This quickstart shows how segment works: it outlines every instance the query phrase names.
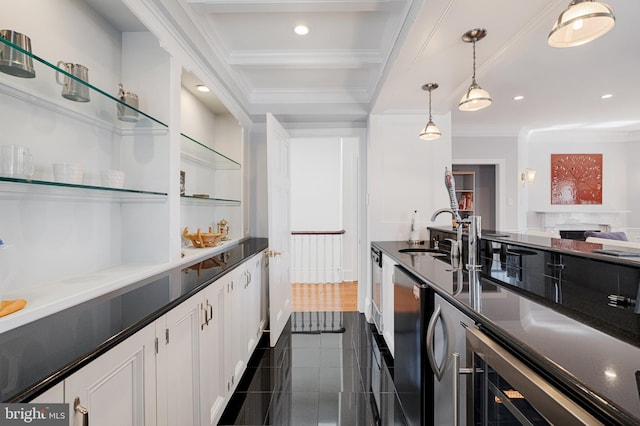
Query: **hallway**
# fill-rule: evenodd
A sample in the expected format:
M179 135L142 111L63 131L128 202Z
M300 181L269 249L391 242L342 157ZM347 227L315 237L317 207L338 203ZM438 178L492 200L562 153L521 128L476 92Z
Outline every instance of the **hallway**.
M239 385L222 417L219 425L289 425L293 426L314 425L342 425L346 426L375 425L405 425L396 397L392 380L393 370L393 361L388 351L364 316L358 312L294 312L275 348L268 348L268 336L262 339Z

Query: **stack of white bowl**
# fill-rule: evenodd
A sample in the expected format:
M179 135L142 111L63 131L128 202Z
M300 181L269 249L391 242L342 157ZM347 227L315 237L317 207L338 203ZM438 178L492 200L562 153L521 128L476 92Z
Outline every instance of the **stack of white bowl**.
M54 177L57 182L73 184L83 184L84 169L82 164L76 163L53 163L53 167Z
M101 170L101 180L102 186L106 187L115 188L123 188L125 175L124 171L120 170Z

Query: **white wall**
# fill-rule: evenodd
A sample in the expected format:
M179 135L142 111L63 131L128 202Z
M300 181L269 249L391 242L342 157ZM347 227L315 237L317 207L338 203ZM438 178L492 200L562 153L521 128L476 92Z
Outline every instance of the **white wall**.
M633 143L612 133L600 132L557 131L532 133L527 137L526 166L537 170L535 182L522 187L526 198L528 227L544 227L545 224L540 214L534 212L571 212L571 217L562 220L586 223L600 223L604 221L616 228L626 228L627 218L634 215L622 213L633 209L634 199L633 192L637 194L639 186L631 186L637 167L634 163L634 152L637 156L637 142ZM551 205L550 186L550 158L551 154L572 154L570 153L591 154L603 154L602 198L602 205Z
M266 129L264 124L252 126L249 132L248 148L245 158L245 163L249 165L246 174L249 195L245 204L251 206L251 215L249 216L250 230L250 235L257 237L268 237L268 202L267 179L267 152Z
M216 115L186 89L181 88L181 132L193 139L242 165L243 157L243 130L231 115ZM213 198L232 200L242 200L243 192L242 169L229 169L224 160L185 138L181 138L182 153L181 170L185 172L185 189L187 194L204 193ZM245 236L247 229L243 220L244 206L222 204L192 203L186 202L181 209L180 233L187 226L190 232L194 232L199 228L205 232L209 226L216 230L218 221L225 219L229 227L229 239L239 239ZM193 158L199 159L193 162Z
M342 139L337 137L327 138L291 138L290 142L291 176L291 231L337 231L343 229L342 210L343 183L342 172Z
M216 147L214 138L216 126L216 118L213 113L209 110L192 94L183 87L181 88L180 109L181 113L180 122L180 131L190 137L212 148Z
M418 210L418 223L421 238L428 239L426 227L433 224L429 221L432 213L439 208L448 207L450 203L444 184L444 174L445 166L451 168L452 156L450 115L434 116L433 120L441 129L442 137L433 141L419 140L418 134L424 125L424 114L413 115L371 115L369 122L368 166L369 224L369 241L396 240L408 240L409 236L411 219L414 210ZM440 215L437 220L437 225L450 224L451 219L450 215Z
M455 136L452 145L452 162L456 164L498 164L505 169L497 171L503 179L504 194L495 194L499 205L497 209L497 228L504 230L516 230L520 227L517 222L518 200L518 139L514 136Z
M638 159L640 159L640 140L636 140L628 143L627 150L627 190L628 210L634 213L627 216L627 226L640 231L640 167L638 167Z

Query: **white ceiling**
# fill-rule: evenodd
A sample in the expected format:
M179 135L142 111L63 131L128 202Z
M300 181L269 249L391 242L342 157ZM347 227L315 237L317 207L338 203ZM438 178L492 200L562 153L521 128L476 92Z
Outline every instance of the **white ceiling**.
M633 103L640 90L635 77L640 74L640 26L634 24L640 14L640 0L608 0L616 15L616 27L609 33L585 46L563 49L550 48L545 40L557 16L567 7L569 0L304 0L159 0L163 3L176 5L189 17L175 22L190 22L192 28L184 29L223 82L220 87L229 89L221 98L231 97L254 122L263 122L265 113L271 112L281 121L291 123L365 123L370 113L418 113L426 115L428 97L421 87L426 82L437 82L441 87L433 92L433 114L437 116L450 112L454 134L516 134L523 129L578 128L612 127L624 131L640 129L640 115ZM459 112L456 105L470 83L472 71L472 46L460 40L464 32L477 27L487 28L487 37L477 43L477 82L491 93L494 102L488 109L475 112ZM308 25L311 33L303 37L294 34L293 27L300 23ZM516 102L511 98L522 94L526 99ZM600 95L612 93L613 98L601 100Z

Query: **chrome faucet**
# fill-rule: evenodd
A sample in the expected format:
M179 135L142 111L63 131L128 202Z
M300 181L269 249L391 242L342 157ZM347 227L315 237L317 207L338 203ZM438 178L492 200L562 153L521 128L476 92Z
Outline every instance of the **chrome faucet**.
M462 220L458 212L452 209L448 208L442 208L434 212L431 218L431 222L434 222L437 217L438 216L443 213L450 213L456 224L455 228L457 232L456 241L451 246L451 258L462 258Z
M481 216L470 216L464 219L461 219L458 212L452 209L443 208L434 212L431 218L432 223L441 213L450 213L455 220L456 224L457 237L455 243L452 240L451 258L457 257L461 259L463 254L462 243L462 232L463 224L469 224L468 241L468 259L467 268L470 270L477 270L481 269L480 259L481 221Z

